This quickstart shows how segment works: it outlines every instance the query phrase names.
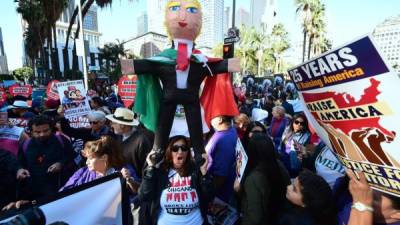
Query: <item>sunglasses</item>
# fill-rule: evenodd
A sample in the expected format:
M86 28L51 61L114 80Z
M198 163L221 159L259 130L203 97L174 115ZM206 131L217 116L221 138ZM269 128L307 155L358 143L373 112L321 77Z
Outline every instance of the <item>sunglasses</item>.
M305 126L305 122L300 121L296 120L295 119L294 124L299 125Z
M98 124L100 122L98 121L89 121L90 124Z
M184 145L175 145L171 146L171 151L174 152L178 152L179 150L180 148L182 152L186 152L189 151L189 147L188 147Z

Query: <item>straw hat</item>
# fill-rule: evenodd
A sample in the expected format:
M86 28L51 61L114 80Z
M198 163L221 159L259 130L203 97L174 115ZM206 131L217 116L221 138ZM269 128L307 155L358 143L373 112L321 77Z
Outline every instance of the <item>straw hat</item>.
M117 108L114 113L106 116L107 119L115 123L122 124L122 125L135 126L139 125L138 119L137 121L135 118L135 114L130 110L126 108Z

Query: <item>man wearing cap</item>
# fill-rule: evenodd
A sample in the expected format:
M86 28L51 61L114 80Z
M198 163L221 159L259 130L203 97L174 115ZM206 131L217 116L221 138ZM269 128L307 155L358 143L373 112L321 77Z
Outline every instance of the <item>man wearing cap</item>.
M122 146L124 159L133 166L137 174L141 178L142 176L142 172L147 155L150 151L152 146L151 139L148 135L147 131L140 127L138 120L135 119L134 113L130 110L126 108L117 108L114 114L108 115L105 117L112 122L111 126L115 134L121 136L121 144Z
M9 118L23 118L25 113L29 112L29 110L27 110L31 107L26 103L28 102L20 100L15 100L13 104L9 106L8 105L9 112L8 110L9 116Z

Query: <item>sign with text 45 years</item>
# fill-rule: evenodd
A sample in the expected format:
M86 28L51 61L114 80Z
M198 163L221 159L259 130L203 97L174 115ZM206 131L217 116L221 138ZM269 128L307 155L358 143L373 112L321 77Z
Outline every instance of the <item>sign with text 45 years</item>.
M371 36L367 35L293 68L288 71L298 90L300 98L306 109L306 115L323 141L332 148L345 167L355 170L362 171L372 188L400 197L400 153L399 149L400 143L400 127L398 122L400 118L400 105L397 97L400 84L400 78L395 74L382 57Z

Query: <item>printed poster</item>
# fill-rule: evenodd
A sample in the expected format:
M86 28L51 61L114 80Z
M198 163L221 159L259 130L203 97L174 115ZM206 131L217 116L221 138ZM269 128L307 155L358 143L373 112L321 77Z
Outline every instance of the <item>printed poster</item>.
M83 116L72 116L68 118L70 126L73 128L90 128L89 119L87 117Z
M119 79L118 84L118 95L120 96L123 103L126 108L131 108L136 96L136 86L137 76L135 75L124 75Z
M77 117L86 115L91 109L88 100L86 96L86 91L82 80L74 80L76 81L61 82L57 83L57 87L61 102L64 110L64 114L67 119L71 117Z
M25 85L21 86L17 84L15 84L9 87L9 93L14 97L20 95L18 96L23 96L27 98L32 94L32 86L28 85Z
M334 151L345 167L355 170L362 171L372 188L400 197L400 153L399 149L400 143L400 128L399 124L400 118L400 106L398 98L398 90L400 86L400 79L392 70L382 57L370 36L365 36L289 70L289 74L294 82L306 109L305 113L318 134Z
M209 204L208 210L207 217L209 224L214 225L234 225L238 219L239 217L237 210L218 198L215 198L213 202Z
M46 94L48 98L48 99L59 100L59 96L57 88L57 83L59 83L59 81L57 80L53 80L49 82L46 89Z
M240 183L242 178L248 161L248 157L241 142L239 138L237 139L236 150L236 174L237 178L236 178Z
M0 88L0 107L2 107L5 102L6 102L7 98L5 90L2 88Z
M42 100L45 94L45 90L37 89L39 90L33 90L32 93L32 100L37 99L38 99Z

